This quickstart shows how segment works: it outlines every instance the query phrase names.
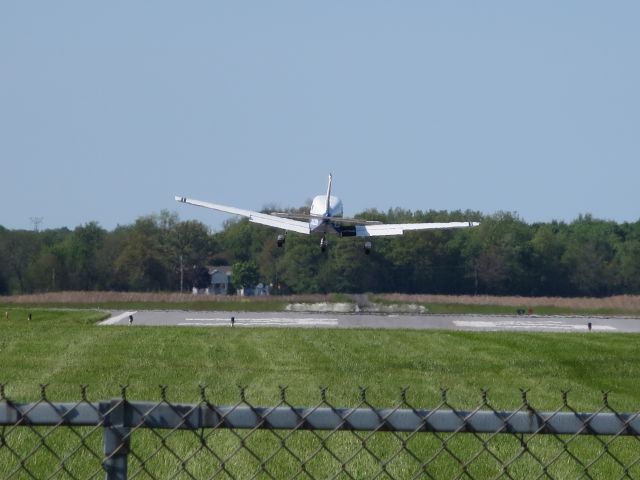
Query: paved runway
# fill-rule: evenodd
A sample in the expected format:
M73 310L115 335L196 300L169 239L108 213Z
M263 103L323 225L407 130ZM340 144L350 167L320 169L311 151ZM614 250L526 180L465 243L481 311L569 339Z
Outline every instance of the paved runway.
M231 327L232 316L235 328L258 327L325 328L432 329L478 331L574 332L588 332L588 324L592 323L592 332L640 332L640 318L602 317L545 316L527 315L518 316L466 315L411 315L403 314L395 315L279 312L274 313L254 312L203 312L181 311L121 311L112 313L112 317L100 323L102 325L127 325L131 314L134 326L227 327Z

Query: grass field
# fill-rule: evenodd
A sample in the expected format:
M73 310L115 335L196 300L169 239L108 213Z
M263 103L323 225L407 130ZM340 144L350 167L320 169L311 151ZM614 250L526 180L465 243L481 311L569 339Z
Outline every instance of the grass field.
M640 406L640 394L636 380L640 372L640 351L637 347L639 336L619 334L575 334L485 333L399 330L255 329L157 327L93 326L94 322L104 317L102 312L83 311L10 309L10 320L1 319L0 358L0 379L13 399L37 398L40 383L49 383L52 396L61 401L76 398L79 384L89 384L92 398L111 397L118 394L120 384L130 384L131 398L156 399L159 384L169 384L171 398L177 401L198 400L198 384L207 384L217 403L234 402L237 398L237 384L249 385L248 392L255 401L268 403L277 397L277 385L288 385L293 399L299 404L318 400L318 387L325 384L338 403L350 404L357 399L357 385L369 386L374 403L387 407L397 399L400 386L410 386L410 396L425 407L439 399L440 387L450 388L453 403L464 408L476 405L481 388L487 388L498 406L506 408L519 402L518 388L530 388L532 398L539 407L550 408L557 406L561 389L571 388L576 406L592 409L600 405L601 390L612 390L615 401L622 408L632 409ZM28 312L32 313L33 321L26 321Z
M80 384L88 384L89 400L100 400L119 396L122 383L128 385L128 399L159 401L159 385L168 385L168 398L174 402L199 402L199 384L205 384L212 404L235 404L239 399L238 384L247 386L247 399L255 405L272 405L279 401L278 385L288 385L288 401L294 405L307 406L319 403L319 386L328 386L328 399L334 406L353 406L358 403L359 385L368 387L368 400L379 408L398 404L400 387L409 386L408 400L418 408L430 408L439 404L442 388L448 388L450 404L459 409L473 409L481 404L481 389L489 388L489 401L495 409L511 409L521 407L520 387L529 389L529 400L537 410L554 410L562 405L561 390L570 389L569 402L575 410L592 411L602 407L602 390L611 391L610 402L617 411L640 412L640 390L636 384L640 373L640 352L637 335L611 334L554 334L384 330L266 329L94 326L105 315L96 311L30 310L8 306L10 319L0 318L0 383L4 383L7 397L17 401L34 401L40 397L39 384L49 384L48 395L54 401L80 400ZM477 450L477 440L458 440L460 452ZM362 460L355 478L369 477L370 460ZM637 452L636 440L632 439L619 450L622 456ZM303 435L298 448L310 449L317 439ZM263 435L273 440L273 434L261 433L254 437L257 449L264 441ZM381 452L391 448L388 440L375 438ZM418 449L429 448L429 437L415 441ZM217 440L225 449L234 438L222 435ZM350 444L352 437L335 436L336 444ZM441 472L456 472L454 464L443 463ZM612 471L605 467L602 473L594 473L594 478L607 478ZM321 473L334 461L328 459L317 467ZM497 447L509 452L512 447L507 439ZM492 472L494 467L478 465L478 472ZM140 449L150 434L140 432ZM540 455L553 455L542 442ZM525 479L532 464L515 477ZM286 466L277 466L285 477L291 473ZM573 476L572 466L558 473ZM25 320L31 311L32 321Z

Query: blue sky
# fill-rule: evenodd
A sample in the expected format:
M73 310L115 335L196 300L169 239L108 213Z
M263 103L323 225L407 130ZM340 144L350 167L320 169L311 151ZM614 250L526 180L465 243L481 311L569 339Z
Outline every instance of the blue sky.
M31 229L30 217L44 217L42 228L73 227L94 220L109 229L163 209L177 211L182 219L199 219L217 230L228 216L174 203L175 194L251 209L272 205L299 206L326 188L326 174L334 172L334 193L342 198L347 216L367 208L472 209L490 214L500 210L515 211L526 221L574 220L581 212L619 221L636 221L640 216L637 199L640 168L640 63L638 59L640 2L602 1L519 1L342 1L168 2L4 1L0 5L0 226Z

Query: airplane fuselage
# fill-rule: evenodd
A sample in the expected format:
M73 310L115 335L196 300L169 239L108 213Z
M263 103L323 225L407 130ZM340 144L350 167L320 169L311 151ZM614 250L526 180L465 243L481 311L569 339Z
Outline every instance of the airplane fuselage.
M313 200L310 211L311 218L309 224L311 233L338 233L340 228L338 223L333 222L333 219L339 219L343 214L343 205L341 200L337 197L329 195L328 200L326 195L318 195Z

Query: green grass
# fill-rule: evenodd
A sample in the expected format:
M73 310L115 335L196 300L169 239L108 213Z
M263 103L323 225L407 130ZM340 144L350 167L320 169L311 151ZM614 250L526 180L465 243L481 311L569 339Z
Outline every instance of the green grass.
M266 300L254 301L250 299L245 300L223 301L172 302L154 301L149 302L139 301L127 301L83 302L63 302L13 305L0 305L0 309L3 313L7 308L36 309L89 309L112 310L174 310L197 311L248 311L275 312L284 311L288 302L279 300Z
M234 404L239 401L238 385L247 385L247 398L253 405L273 405L280 401L278 385L288 385L287 400L294 405L309 406L320 402L319 386L328 386L328 400L335 406L357 406L359 399L359 385L368 387L367 400L378 408L398 405L400 388L409 385L408 402L419 408L436 407L441 401L441 388L447 388L449 403L458 409L472 409L481 405L481 389L488 388L490 404L497 409L513 409L522 406L520 388L529 389L528 398L537 410L554 410L562 405L561 390L570 389L569 402L575 410L594 411L602 407L602 390L611 391L610 403L617 411L640 411L640 389L636 386L640 371L639 335L595 334L475 333L450 331L152 327L94 326L105 314L96 311L32 310L33 319L28 323L26 309L10 309L10 320L0 318L0 383L5 383L5 394L14 401L34 401L41 397L39 384L48 384L47 393L52 401L77 401L80 397L80 384L88 384L89 401L120 396L120 385L127 384L129 400L160 400L159 385L168 385L168 399L174 402L199 402L199 384L206 384L210 401L215 404ZM355 456L349 470L356 479L372 476L381 466L365 452ZM460 435L451 440L450 449L467 458L482 448L482 441L471 435ZM286 443L304 458L321 445L316 435L300 433ZM247 442L260 454L267 455L281 443L272 432L257 432ZM435 459L430 471L435 477L450 478L461 471L447 452ZM429 433L410 438L409 447L426 459L441 443ZM276 478L292 476L297 468L287 452L277 454L269 467ZM196 434L185 432L171 435L171 446L186 456L201 443ZM371 437L370 448L381 456L400 447L398 437L382 433ZM327 439L347 456L362 446L353 434L345 431ZM239 440L231 432L212 432L205 442L230 453ZM563 448L556 439L548 437L532 440L538 455L549 460ZM233 458L238 478L249 476L260 466L246 451ZM320 479L335 471L336 460L323 452L309 464ZM554 465L554 477L578 477L581 470L566 455ZM536 461L526 456L514 464L513 477L524 478L541 470ZM472 467L476 478L498 475L496 463L484 454ZM136 432L134 448L142 454L157 447L158 437L150 432ZM165 452L148 462L164 478L176 467L171 454ZM512 436L491 440L502 459L517 451L518 441ZM593 457L600 446L596 439L583 437L571 443L571 449ZM406 453L389 465L400 479L418 466ZM637 458L637 439L620 439L616 451L621 458ZM607 478L619 471L607 455L591 473L594 478ZM210 475L210 459L201 452L194 457L193 470L199 476ZM38 441L38 437L23 427L17 444ZM86 442L101 451L100 429ZM78 456L76 469L82 471L95 460ZM69 436L57 432L52 442L64 445ZM0 448L0 463L12 457ZM138 468L134 458L130 468Z
M435 314L480 314L515 315L519 309L529 311L527 306L518 307L506 305L479 305L439 303L420 303L427 309L428 313ZM617 308L576 308L549 306L536 306L532 308L532 314L543 315L571 315L594 316L640 316L640 311Z
M465 408L476 405L481 388L490 388L490 396L503 408L519 401L518 388L525 386L538 406L548 408L558 405L561 389L571 388L577 404L582 408L595 408L600 405L600 390L613 390L615 400L628 408L638 408L640 394L635 380L640 374L640 352L637 335L613 334L547 334L501 332L485 333L424 330L215 328L96 326L92 324L106 316L98 311L37 310L11 309L9 320L0 319L0 381L7 384L7 391L13 399L31 399L39 397L39 383L49 383L51 395L60 401L77 398L78 384L89 384L92 398L110 397L119 393L119 384L129 384L131 398L152 399L158 397L158 384L168 384L171 398L177 401L198 400L198 384L207 384L217 403L237 400L237 384L249 385L248 394L257 401L270 403L278 397L277 385L288 385L294 400L300 404L318 400L318 386L327 385L332 396L341 403L350 404L357 399L357 385L369 386L372 400L382 407L394 404L401 386L410 385L410 396L424 407L439 400L440 387L449 388L455 404ZM33 321L26 321L28 311L32 313Z

